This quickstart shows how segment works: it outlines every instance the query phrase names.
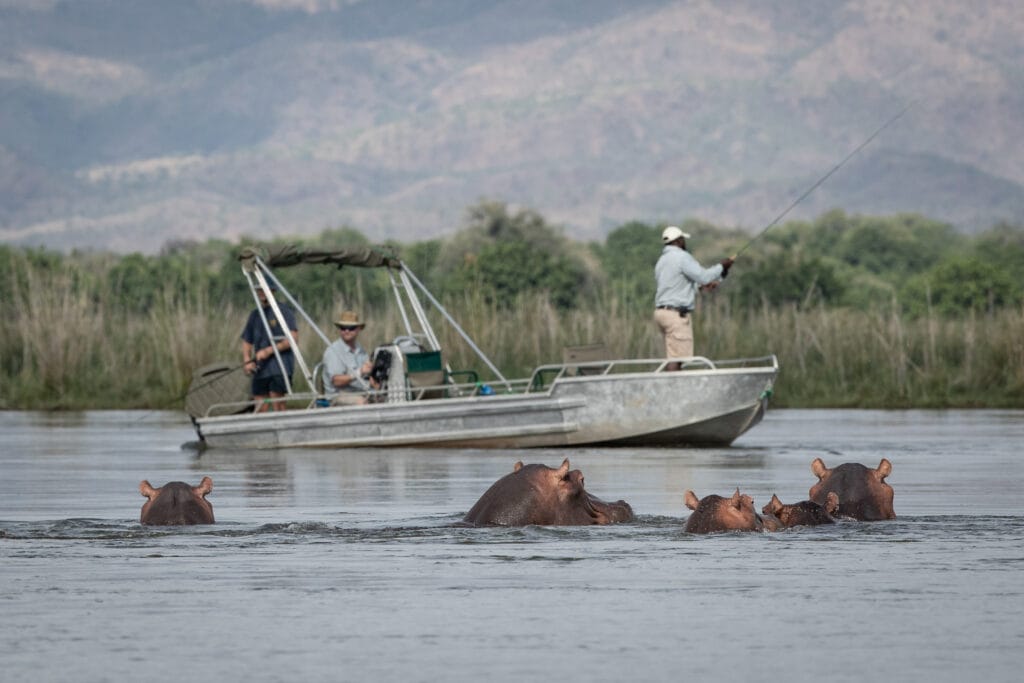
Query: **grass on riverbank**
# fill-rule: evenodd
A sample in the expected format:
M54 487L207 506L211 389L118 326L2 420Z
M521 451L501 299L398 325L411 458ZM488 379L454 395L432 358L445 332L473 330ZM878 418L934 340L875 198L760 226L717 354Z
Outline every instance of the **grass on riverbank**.
M790 306L739 313L730 310L722 298L707 297L696 317L697 352L712 359L778 355L781 369L773 400L775 407L859 407L863 408L952 407L1024 407L1024 310L1010 309L987 315L969 313L957 319L930 317L912 319L890 310L870 312ZM166 297L144 314L126 312L76 284L72 275L55 274L47 283L29 281L3 306L6 324L0 328L0 407L8 409L180 408L194 368L216 361L240 361L238 337L248 311L210 301L200 292L186 302ZM449 303L449 310L507 377L525 376L535 364L559 361L563 346L602 341L619 358L660 357L662 350L647 307L630 307L613 298L586 309L562 312L541 296L526 297L504 310L470 294L463 300ZM369 324L360 339L368 349L403 332L397 310L364 312ZM453 368L477 368L485 378L489 374L453 329L438 320L434 322ZM314 364L319 358L324 344L301 322L301 344ZM336 305L313 313L326 330Z

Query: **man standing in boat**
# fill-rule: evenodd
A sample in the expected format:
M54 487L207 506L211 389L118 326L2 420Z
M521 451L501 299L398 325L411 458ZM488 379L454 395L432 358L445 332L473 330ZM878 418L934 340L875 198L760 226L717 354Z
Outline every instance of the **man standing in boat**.
M343 311L335 322L340 338L331 344L324 352L322 377L326 396L331 399L331 405L359 405L368 403L368 391L377 387L376 383L370 376L373 365L367 353L357 340L358 334L365 325L355 311Z
M655 267L656 291L654 320L663 335L667 358L688 358L694 355L692 317L698 289L714 288L727 274L735 259L727 258L709 268L704 268L686 249L686 239L692 237L675 226L668 226L662 232L663 251ZM681 365L677 360L666 365L666 370L679 370Z
M290 383L293 374L294 356L290 343L268 300L268 293L261 287L257 287L257 294L263 314L261 318L260 309L252 309L242 334L242 351L245 373L252 375L252 396L256 403L255 412L264 412L270 407L277 412L287 407L282 399L287 393L287 385L283 376L286 372ZM277 302L285 323L296 341L298 333L294 312L287 304ZM275 346L285 366L283 371L274 350ZM267 283L271 290L277 289L272 280ZM270 329L270 336L263 322L264 316Z

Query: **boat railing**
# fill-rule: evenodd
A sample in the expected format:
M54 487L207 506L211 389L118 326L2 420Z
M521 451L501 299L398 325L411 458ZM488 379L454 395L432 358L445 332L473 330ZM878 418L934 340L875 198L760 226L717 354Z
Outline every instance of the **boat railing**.
M458 398L512 394L526 394L529 389L529 379L520 379L492 384L479 381L461 383L449 382L433 385L407 386L397 389L368 390L365 394L369 400L368 405L376 405L392 403L411 403ZM293 406L298 405L307 409L331 407L331 396L324 393L302 392L279 397L269 397L258 401L254 400L213 403L206 408L203 417L215 417L254 412L259 405L273 406L280 403ZM352 405L346 405L343 407L359 407ZM273 414L272 408L266 413Z
M759 357L713 361L702 356L684 358L626 359L550 364L536 367L528 385L528 391L533 392L547 391L557 381L564 379L631 373L653 373L668 372L667 368L670 363L680 363L680 371L712 370L763 367L778 370L778 362L775 355Z
M441 384L415 387L402 385L397 389L386 388L366 392L371 405L415 402L498 395L551 393L556 382L621 374L672 372L666 369L670 363L678 362L682 365L679 372L757 368L778 370L778 361L775 355L761 357L719 360L698 356L686 358L626 359L550 364L537 367L530 378L491 383L480 381L458 383L449 381ZM306 408L329 407L330 397L323 393L294 393L280 398L267 398L257 402L252 400L216 403L209 406L205 412L205 417L232 415L256 408L258 403L273 404L281 402L289 404L304 403Z

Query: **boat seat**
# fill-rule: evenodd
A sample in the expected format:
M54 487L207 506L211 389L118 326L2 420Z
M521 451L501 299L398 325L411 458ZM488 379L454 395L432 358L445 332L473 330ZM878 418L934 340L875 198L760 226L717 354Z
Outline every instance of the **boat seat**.
M442 360L440 351L425 351L404 354L406 367L406 376L410 388L410 399L439 398L446 395L446 391L443 387L447 382L447 375Z
M604 343L592 343L587 345L568 346L563 348L563 363L566 367L566 376L573 376L597 375L602 374L604 367L579 367L578 364L610 360L611 355Z

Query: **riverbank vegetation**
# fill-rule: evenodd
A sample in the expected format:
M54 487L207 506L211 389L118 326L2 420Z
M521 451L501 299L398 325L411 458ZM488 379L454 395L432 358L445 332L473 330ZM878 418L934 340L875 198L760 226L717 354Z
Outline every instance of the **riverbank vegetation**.
M778 407L1024 407L1024 227L1001 224L978 236L959 235L950 226L913 215L867 217L832 211L813 221L779 225L751 244L751 235L691 220L682 227L693 235L687 246L706 265L740 250L740 257L723 286L701 298L695 321L698 353L715 359L778 354L781 370L772 403ZM239 362L238 336L252 302L235 256L244 239L237 242L169 243L159 255L56 252L0 246L0 407L12 409L180 408L194 369L214 361ZM470 208L464 227L448 238L382 246L398 253L507 376L522 376L538 363L559 361L564 346L602 341L618 357L659 357L663 351L652 323L653 265L661 251L660 226L630 223L613 230L602 243L572 241L535 212L490 202ZM355 307L369 321L361 339L368 347L403 333L398 312L390 305L390 286L382 271L303 266L275 272L325 331L338 310ZM460 338L437 318L437 328L453 367L485 370ZM357 230L342 227L302 241L308 246L371 243ZM316 362L324 344L305 323L299 323L302 347Z

